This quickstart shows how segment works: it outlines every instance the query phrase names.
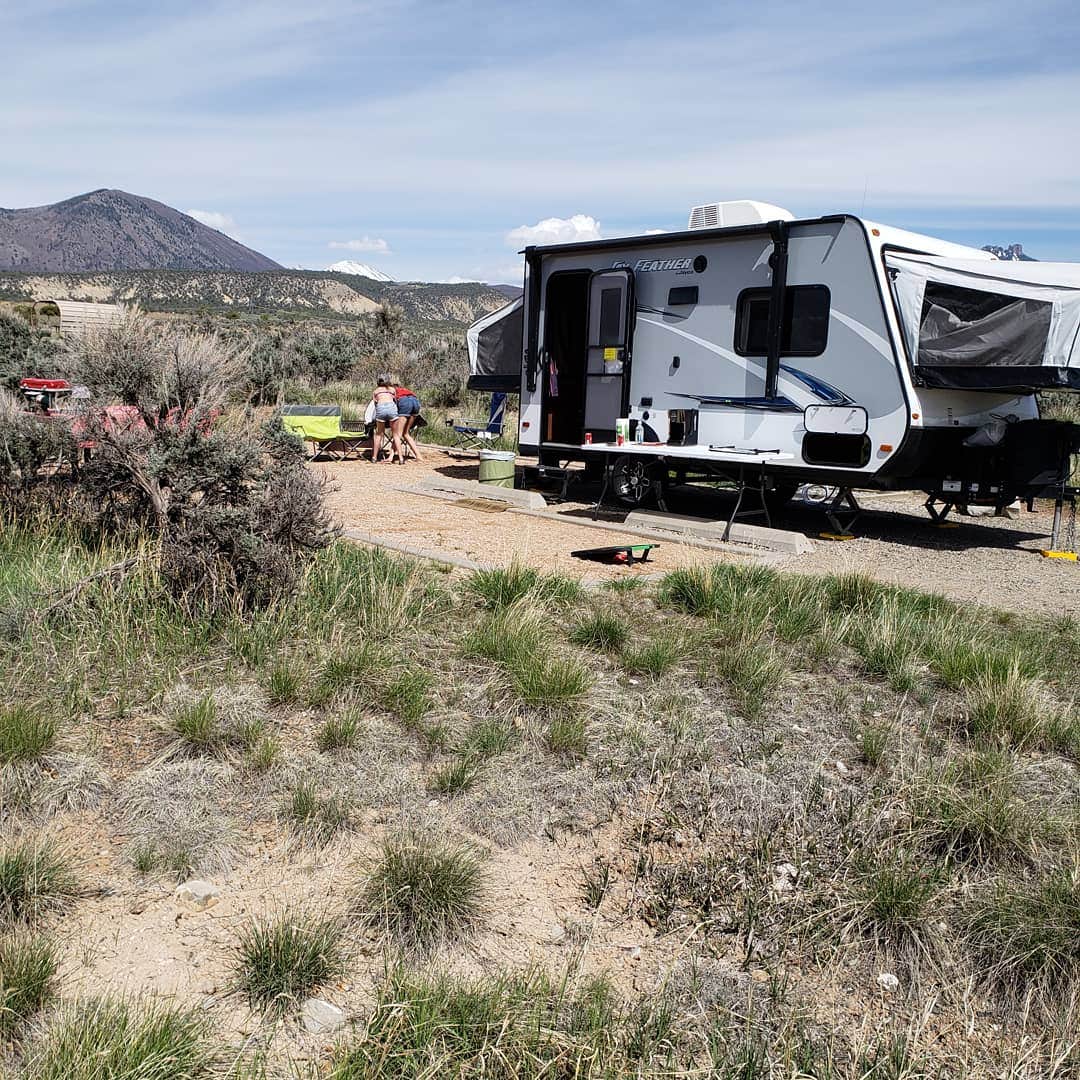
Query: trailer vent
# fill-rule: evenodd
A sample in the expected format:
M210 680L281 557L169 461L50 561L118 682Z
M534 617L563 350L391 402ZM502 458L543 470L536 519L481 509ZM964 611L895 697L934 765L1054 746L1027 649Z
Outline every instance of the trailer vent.
M688 229L697 229L718 227L719 221L719 204L708 204L702 206L694 207L691 212Z
M759 224L776 220L793 221L793 215L788 211L772 204L748 200L707 203L691 209L687 228L691 230L741 226Z

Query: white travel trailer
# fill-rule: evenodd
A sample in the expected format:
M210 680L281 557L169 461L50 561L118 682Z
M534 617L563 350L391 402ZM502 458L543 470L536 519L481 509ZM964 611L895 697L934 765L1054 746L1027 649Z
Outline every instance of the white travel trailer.
M924 490L929 508L969 503L997 505L1064 491L1069 453L1080 445L1080 427L1039 419L1036 390L1080 390L1080 265L1000 261L990 254L841 214L802 221L767 203L738 202L695 207L685 232L526 248L523 298L475 324L469 332L472 388L520 392L519 453L554 471L574 461L601 468L613 494L631 506L662 490L669 477L727 477L743 490L788 497L801 482L852 488Z

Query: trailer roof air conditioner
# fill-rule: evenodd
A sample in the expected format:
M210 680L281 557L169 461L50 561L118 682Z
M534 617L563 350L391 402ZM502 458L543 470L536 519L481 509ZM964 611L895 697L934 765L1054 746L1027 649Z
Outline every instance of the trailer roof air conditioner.
M783 208L763 202L747 200L730 201L709 203L693 207L690 213L688 224L689 230L719 228L759 224L777 220L793 221L793 215Z

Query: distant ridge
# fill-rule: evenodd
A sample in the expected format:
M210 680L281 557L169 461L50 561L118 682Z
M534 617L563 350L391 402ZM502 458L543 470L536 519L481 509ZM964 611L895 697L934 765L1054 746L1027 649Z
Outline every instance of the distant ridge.
M1023 250L1022 244L1018 243L1014 243L1007 247L1003 247L998 245L984 245L982 250L991 253L1001 260L1012 261L1039 261L1034 258L1026 254Z
M281 269L279 264L222 233L158 201L114 189L99 189L55 204L21 209L0 209L0 270L54 273L142 270L196 270L261 271Z

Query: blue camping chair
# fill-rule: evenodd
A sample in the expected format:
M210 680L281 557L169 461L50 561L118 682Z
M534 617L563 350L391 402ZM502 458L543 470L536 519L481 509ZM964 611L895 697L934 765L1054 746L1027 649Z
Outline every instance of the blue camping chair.
M503 435L507 393L492 393L488 420L474 419L447 419L446 424L452 429L455 436L455 444L462 448L473 449L484 449Z

